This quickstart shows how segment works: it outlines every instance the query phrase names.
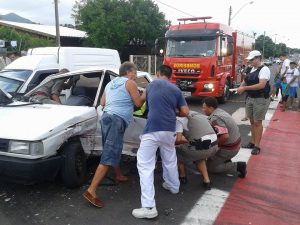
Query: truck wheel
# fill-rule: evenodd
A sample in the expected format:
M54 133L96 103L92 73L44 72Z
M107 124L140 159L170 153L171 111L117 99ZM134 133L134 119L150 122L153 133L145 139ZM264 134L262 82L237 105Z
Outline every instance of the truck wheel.
M228 101L230 94L230 90L229 92L230 87L228 79L227 81L226 79L224 88L224 92L223 96L222 96L218 98L218 102L221 104L223 104L227 101Z
M62 155L64 159L63 164L61 170L61 175L62 181L65 186L69 188L74 188L82 186L86 178L86 158L80 142L70 142L64 147L62 151Z

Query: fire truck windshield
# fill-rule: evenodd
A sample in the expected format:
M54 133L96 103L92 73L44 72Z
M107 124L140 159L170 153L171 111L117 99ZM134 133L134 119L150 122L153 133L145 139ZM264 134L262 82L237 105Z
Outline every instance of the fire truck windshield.
M166 56L169 57L206 57L210 56L215 55L216 47L216 38L212 39L203 39L205 40L199 39L185 39L187 38L181 39L178 38L174 39L168 39L167 41L166 52Z

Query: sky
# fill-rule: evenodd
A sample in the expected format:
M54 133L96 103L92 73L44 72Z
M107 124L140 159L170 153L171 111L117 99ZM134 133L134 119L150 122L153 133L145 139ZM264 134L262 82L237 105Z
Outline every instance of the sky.
M252 4L246 0L157 0L153 1L159 6L160 11L164 13L167 19L172 21L172 24L177 24L177 18L196 16L196 17L205 16L212 16L212 22L219 22L224 24L228 24L229 8L232 5L232 19L231 26L240 31L251 34L256 33L256 37L266 32L267 36L271 37L273 41L277 43L281 42L286 43L288 47L296 48L300 48L300 0L294 0L277 1L271 0L253 0ZM38 23L54 25L54 7L53 0L0 0L0 14L4 14L12 12ZM72 10L75 0L59 0L59 6L60 24L70 23L74 25L74 20L71 18Z

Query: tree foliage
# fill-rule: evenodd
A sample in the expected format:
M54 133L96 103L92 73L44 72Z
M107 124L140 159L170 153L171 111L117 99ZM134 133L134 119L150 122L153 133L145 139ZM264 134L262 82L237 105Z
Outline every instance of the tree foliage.
M113 48L121 51L130 46L135 46L146 47L149 52L154 45L155 39L164 35L170 22L166 20L164 14L160 12L158 6L151 0L78 0L75 4L73 8L75 23L78 28L85 30L88 34L87 44L92 46L99 47Z
M300 53L300 49L292 48L286 47L288 46L284 43L281 43L275 44L269 36L259 35L256 40L255 48L263 53L265 58L274 57L279 57L280 55L287 54Z
M42 38L33 37L28 34L23 33L21 32L17 32L15 29L11 28L4 27L0 27L0 40L11 41L17 41L17 45L16 49L12 48L13 47L8 47L8 51L20 51L25 50L26 52L29 48L42 47L55 46L55 41Z

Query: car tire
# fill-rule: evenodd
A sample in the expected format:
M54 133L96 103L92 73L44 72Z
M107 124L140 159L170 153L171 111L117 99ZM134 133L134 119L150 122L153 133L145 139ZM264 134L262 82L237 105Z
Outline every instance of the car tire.
M77 142L70 142L62 149L63 162L61 170L61 178L64 185L68 188L74 188L82 186L84 184L86 177L86 157L80 142L76 141Z
M230 85L228 79L226 79L225 83L223 96L219 97L218 100L219 103L222 104L226 103L226 100L227 102L230 96L230 93L229 88L230 90Z

